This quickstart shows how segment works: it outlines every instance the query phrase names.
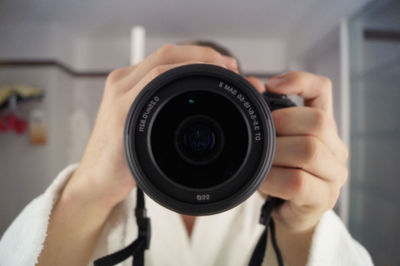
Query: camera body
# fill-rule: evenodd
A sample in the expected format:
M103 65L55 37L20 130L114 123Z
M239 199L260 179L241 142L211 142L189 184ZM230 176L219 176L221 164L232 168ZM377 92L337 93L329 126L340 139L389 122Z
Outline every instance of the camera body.
M179 213L191 215L206 215L218 213L235 207L253 194L266 177L271 167L274 156L276 135L270 109L295 106L286 96L267 93L262 95L243 77L231 71L214 65L202 64L193 64L175 68L162 74L150 82L135 99L128 114L125 127L124 144L126 159L138 186L155 201L164 206Z

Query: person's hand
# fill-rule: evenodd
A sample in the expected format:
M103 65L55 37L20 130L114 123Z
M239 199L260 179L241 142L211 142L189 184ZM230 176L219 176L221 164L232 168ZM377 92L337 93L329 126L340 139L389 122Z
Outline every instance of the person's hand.
M105 86L103 98L100 106L94 128L80 164L67 186L67 190L71 188L74 194L85 195L94 199L99 199L107 207L111 207L122 201L136 185L129 170L124 156L123 139L124 126L128 111L135 98L145 85L157 76L170 69L184 64L203 63L214 64L237 72L237 63L233 58L222 56L211 48L186 45L167 45L162 47L138 65L115 70L108 76Z
M258 80L253 77L248 80L261 92L267 90L273 93L284 94L297 94L304 99L304 107L295 107L280 109L272 112L277 135L276 152L272 168L266 179L258 190L264 197L271 196L286 200L281 206L274 210L273 215L277 230L281 237L281 242L287 237L295 251L302 249L295 245L297 236L306 236L306 242L310 242L313 231L321 218L324 212L333 208L338 198L340 191L348 176L348 170L345 163L348 158L348 149L338 135L337 129L333 114L332 91L332 85L328 78L304 72L294 71L269 79L265 86ZM311 244L298 241L307 247ZM289 265L302 265L297 263ZM290 244L281 243L286 246Z
M125 120L130 107L138 93L153 79L164 72L182 65L196 63L205 63L218 65L237 72L237 64L234 59L222 56L211 48L192 46L182 46L168 45L162 47L138 65L119 69L112 72L107 79L101 104L93 131L79 166L67 183L52 212L47 237L37 265L87 265L98 240L103 227L114 206L125 199L135 185L134 179L131 175L124 157L123 136Z

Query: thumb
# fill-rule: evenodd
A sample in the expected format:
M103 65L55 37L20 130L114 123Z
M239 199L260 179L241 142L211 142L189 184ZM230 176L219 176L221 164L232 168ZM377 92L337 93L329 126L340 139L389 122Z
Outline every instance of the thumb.
M297 71L292 71L269 79L268 80L265 86L266 90L273 93L282 94L297 94L303 98L305 106L318 108L326 112L333 117L332 87L331 81L325 77L305 72Z

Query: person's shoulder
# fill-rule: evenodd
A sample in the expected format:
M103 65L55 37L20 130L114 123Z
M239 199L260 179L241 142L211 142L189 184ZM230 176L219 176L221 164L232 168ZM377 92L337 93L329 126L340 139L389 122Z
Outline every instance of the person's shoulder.
M373 265L372 259L367 251L358 241L353 238L343 222L333 210L328 210L322 217L314 233L310 253L309 261L307 265L309 266L318 265L350 265L354 266L361 265L366 266Z
M0 242L0 265L31 265L33 261L37 261L47 235L49 221L54 205L67 181L78 165L74 164L67 167L59 173L46 190L46 191L30 202L15 219L1 237ZM15 256L15 254L19 254L19 256Z

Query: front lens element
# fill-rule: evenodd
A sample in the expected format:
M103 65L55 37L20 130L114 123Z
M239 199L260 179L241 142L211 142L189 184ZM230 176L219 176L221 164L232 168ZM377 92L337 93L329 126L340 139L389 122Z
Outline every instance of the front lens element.
M204 165L209 163L218 158L224 146L224 138L222 130L218 123L213 119L207 116L199 115L195 115L184 119L178 127L175 133L175 144L178 152L182 159L191 164L198 165Z
M207 125L201 124L197 124L188 129L183 135L183 143L185 151L189 153L194 156L200 156L207 153L212 150L215 144L215 135L213 131Z
M192 91L177 95L169 100L161 109L154 121L151 132L151 141L152 153L159 168L169 179L181 185L192 188L208 188L219 185L233 176L240 167L244 161L249 143L249 138L245 120L235 104L222 95L209 91Z

